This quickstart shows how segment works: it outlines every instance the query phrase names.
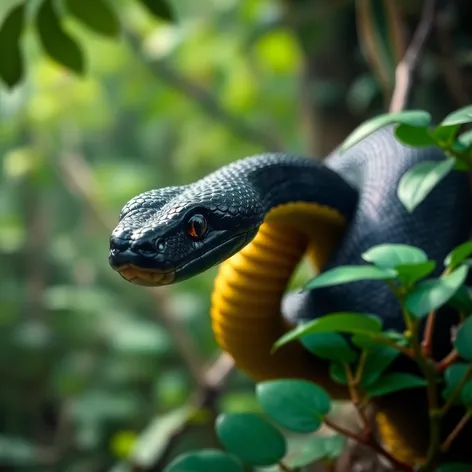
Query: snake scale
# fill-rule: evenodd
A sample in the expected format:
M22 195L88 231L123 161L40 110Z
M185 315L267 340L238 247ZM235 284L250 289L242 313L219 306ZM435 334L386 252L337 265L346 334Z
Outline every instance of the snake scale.
M336 398L346 398L344 389L330 380L326 361L315 357L295 341L270 355L272 344L293 325L337 311L352 311L376 314L382 318L386 329L404 329L400 308L390 289L381 281L364 281L320 289L299 295L286 294L287 286L300 260L306 256L320 272L342 265L363 264L361 254L372 246L384 243L404 243L422 248L430 258L438 262L433 276L440 275L444 258L452 248L468 240L472 221L472 203L470 186L465 173L451 172L411 214L406 211L397 197L397 187L402 174L421 161L444 159L443 153L434 148L415 149L399 144L390 127L374 133L342 154L336 151L322 162L281 153L269 153L248 157L229 164L190 185L152 190L134 197L123 208L110 240L110 264L122 277L135 284L155 286L177 283L221 263L214 286L211 313L213 331L220 346L234 358L237 366L256 381L275 378L305 378L321 384ZM400 459L411 462L425 453L427 435L426 396L422 389L384 396L377 401L379 429L384 441ZM450 330L457 320L454 313L447 306L439 311L433 353L442 357L450 348ZM472 456L460 437L451 449L450 457L472 461ZM412 366L395 364L395 368L408 370ZM448 421L454 424L454 411Z

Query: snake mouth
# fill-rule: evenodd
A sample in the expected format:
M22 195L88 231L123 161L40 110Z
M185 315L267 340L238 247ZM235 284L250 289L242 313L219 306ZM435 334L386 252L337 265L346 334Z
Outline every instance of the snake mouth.
M176 272L175 270L165 272L157 269L144 269L132 264L128 264L117 269L117 272L127 281L137 285L146 286L158 286L169 285L174 281Z

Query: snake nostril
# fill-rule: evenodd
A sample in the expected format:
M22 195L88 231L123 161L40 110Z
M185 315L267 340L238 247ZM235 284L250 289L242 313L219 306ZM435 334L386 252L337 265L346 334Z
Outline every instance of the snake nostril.
M163 252L164 251L166 247L166 243L165 240L161 239L158 239L155 243L155 247L159 252Z

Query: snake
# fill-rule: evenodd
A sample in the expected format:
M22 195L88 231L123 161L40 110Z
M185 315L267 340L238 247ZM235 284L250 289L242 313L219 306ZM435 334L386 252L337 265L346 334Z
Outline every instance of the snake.
M437 147L414 148L400 143L390 126L371 134L344 152L338 148L323 160L277 152L254 155L231 162L191 184L148 190L132 198L122 207L117 225L110 236L109 264L127 281L137 285L159 287L184 281L218 265L211 301L211 326L217 342L234 360L237 367L256 382L285 378L310 380L322 386L336 399L347 399L346 387L330 380L329 361L317 357L300 342L288 343L273 353L274 342L295 326L334 312L373 313L382 319L384 329L405 330L400 304L389 287L380 280L365 280L303 292L287 290L301 260L308 260L315 274L345 265L365 265L362 254L373 246L390 243L417 246L437 263L431 277L440 276L443 260L452 249L468 240L472 224L471 188L466 173L452 170L411 213L399 199L397 189L404 173L420 163L438 162L446 157ZM425 457L428 435L427 399L423 388L382 396L376 402L378 427L382 440L398 459L411 464ZM451 349L451 330L457 322L456 314L449 305L438 310L433 346L434 356L446 355ZM472 462L472 456L459 436L447 456ZM451 426L457 418L451 417Z

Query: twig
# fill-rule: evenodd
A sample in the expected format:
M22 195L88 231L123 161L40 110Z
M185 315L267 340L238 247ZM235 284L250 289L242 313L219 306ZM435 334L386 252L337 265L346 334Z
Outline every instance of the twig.
M444 416L449 410L455 402L459 396L465 384L469 381L472 376L472 363L468 368L461 380L458 383L456 387L449 397L447 401L443 406L441 410L441 416Z
M195 397L193 411L204 410L210 410L212 419L217 416L217 402L224 390L230 374L233 370L234 364L233 360L226 353L222 353L214 363L207 371L205 375L205 382ZM178 428L169 434L166 445L153 465L152 470L159 471L163 470L174 448L192 426L192 415ZM131 472L140 472L142 469L138 464L134 464Z
M254 142L266 151L279 151L283 149L282 143L274 136L267 135L267 133L250 126L245 122L225 110L212 94L198 84L174 69L164 59L154 60L150 60L142 51L141 39L131 30L128 29L123 32L135 54L140 60L145 65L151 70L156 77L177 90L192 100L204 110L211 118L223 124L235 134L245 140Z
M472 416L472 411L468 410L463 416L452 431L448 436L441 446L441 450L444 452L447 452L453 442L457 437L471 418Z
M448 355L439 362L436 365L436 370L440 373L444 372L447 368L457 360L459 356L457 351L454 348Z
M425 357L429 357L431 353L432 347L432 342L434 330L436 315L435 311L431 311L428 316L425 329L423 337L422 345L423 353Z
M391 454L386 450L372 437L366 438L351 431L343 427L332 422L329 419L325 418L324 421L325 424L334 431L347 437L359 443L370 447L390 462L394 466L400 471L409 472L413 472L413 468L406 464L398 460Z
M389 111L393 113L401 111L406 108L411 89L415 73L421 53L434 24L437 0L425 0L419 24L414 34L413 38L402 59L397 66L395 74L395 86L390 104Z

